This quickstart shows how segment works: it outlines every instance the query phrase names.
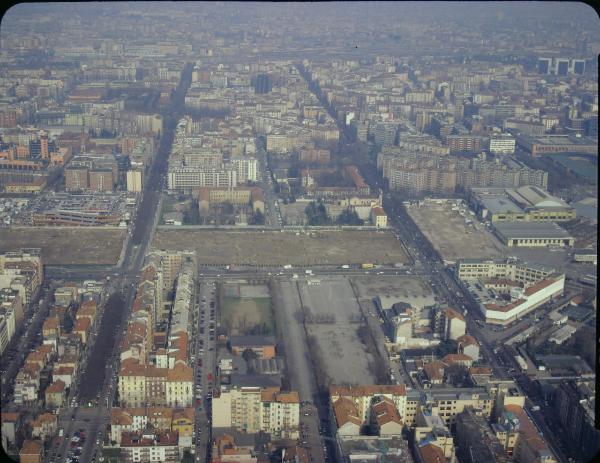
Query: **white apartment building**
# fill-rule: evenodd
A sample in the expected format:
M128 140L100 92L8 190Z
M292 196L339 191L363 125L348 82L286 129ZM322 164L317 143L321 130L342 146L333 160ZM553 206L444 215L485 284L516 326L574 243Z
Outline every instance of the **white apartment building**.
M516 143L516 139L514 137L506 135L500 136L494 136L490 138L489 151L494 154L514 154L515 150Z
M129 170L126 175L127 187L127 191L141 193L143 188L143 172L140 170Z
M467 259L459 261L457 268L457 274L465 286L476 299L481 312L485 316L488 323L508 323L543 304L551 298L562 294L564 287L565 276L557 274L554 269L542 265L523 262L511 258L500 260L483 260ZM510 294L510 300L502 304L502 299L497 297L497 293Z
M474 281L482 279L506 279L513 280L524 285L526 287L546 277L554 272L554 269L538 264L523 262L513 259L488 260L470 259L460 260L457 267L458 278L464 281Z
M179 167L168 170L168 188L171 190L179 190L190 191L199 187L234 187L238 186L238 178L237 171L233 168L221 170L205 170L201 168L193 167Z
M297 438L299 430L299 410L300 402L297 392L281 392L276 388L246 387L233 387L222 392L213 398L213 427L233 427L248 433L267 432L279 437L292 438Z
M166 405L172 407L191 407L193 400L193 370L189 367L181 365L176 365L174 368L167 371L166 396Z
M240 183L250 181L254 182L258 181L258 163L257 159L252 157L253 158L235 158L231 159L231 163L236 170L237 174L237 178Z

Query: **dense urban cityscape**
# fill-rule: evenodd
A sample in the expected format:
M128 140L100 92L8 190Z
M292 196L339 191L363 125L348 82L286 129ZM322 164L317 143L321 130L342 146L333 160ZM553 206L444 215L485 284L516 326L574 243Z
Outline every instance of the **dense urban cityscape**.
M0 32L0 353L2 450L8 458L25 463L310 463L585 463L599 457L600 437L596 411L597 321L598 71L600 20L590 5L566 2L326 2L322 3L148 2L21 3L4 12Z

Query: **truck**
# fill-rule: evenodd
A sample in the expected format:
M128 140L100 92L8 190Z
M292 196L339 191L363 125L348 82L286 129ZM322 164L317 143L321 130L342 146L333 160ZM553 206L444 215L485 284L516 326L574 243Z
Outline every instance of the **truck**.
M306 271L305 269L305 274L310 275L312 275L312 271L311 269L307 269Z
M59 437L63 437L64 433L64 429L62 428L59 429L59 433L58 435Z
M374 268L374 264L372 263L362 263L361 268L364 269L370 269Z
M347 264L345 264L340 267L343 269L348 269L351 267Z

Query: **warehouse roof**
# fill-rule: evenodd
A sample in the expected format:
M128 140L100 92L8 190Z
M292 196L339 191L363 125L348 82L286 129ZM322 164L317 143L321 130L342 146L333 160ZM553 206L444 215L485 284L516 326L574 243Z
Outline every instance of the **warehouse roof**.
M484 196L481 200L481 202L485 208L489 210L491 213L514 212L516 213L523 212L523 210L511 200L504 196Z
M573 239L573 237L565 230L556 224L551 222L535 221L528 222L502 222L494 224L495 229L501 234L508 239L521 238L550 238Z

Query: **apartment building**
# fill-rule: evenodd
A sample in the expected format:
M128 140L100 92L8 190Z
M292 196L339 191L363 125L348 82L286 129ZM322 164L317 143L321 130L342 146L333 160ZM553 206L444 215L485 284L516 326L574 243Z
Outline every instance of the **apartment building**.
M299 411L300 401L297 391L282 392L276 387L255 387L233 386L227 389L223 390L213 397L213 427L233 427L248 433L256 433L260 431L268 432L278 437L297 438L299 434Z
M452 194L456 188L457 174L453 167L443 158L436 159L432 158L415 160L386 158L382 160L383 176L388 179L390 189L394 191L402 191L410 194L417 195L426 192L430 192L442 194Z
M295 439L299 437L299 430L300 402L298 393L294 391L288 392L281 392L276 388L268 388L261 391L261 413L260 422L261 429L277 437L289 439Z
M418 461L425 463L432 461L437 461L440 463L456 463L454 439L443 419L438 416L438 407L434 406L421 406L416 414L414 432L414 443ZM432 460L431 461L431 457L436 457Z
M11 288L18 291L23 306L30 304L44 279L43 264L41 257L41 250L36 248L28 248L20 251L0 253L0 288Z
M126 463L142 462L153 463L178 463L181 459L179 445L179 437L176 431L165 432L145 430L141 432L123 432L120 444L120 455L122 460Z
M193 386L194 382L193 377L193 369L184 365L179 364L174 366L174 368L167 370L167 375L165 388L166 390L166 405L172 407L188 407L192 406L193 398Z
M73 166L65 168L64 172L66 191L81 191L89 189L89 175L87 167L81 167Z
M191 167L176 167L168 170L168 188L171 190L181 190L185 192L190 192L195 189L201 187L236 187L238 184L237 169L229 168L222 170L205 170L201 168Z
M456 310L451 308L441 308L439 307L432 311L432 323L433 331L439 334L441 339L448 340L458 340L461 336L465 335L466 329L466 322L464 316Z
M259 171L258 166L258 160L252 157L246 158L239 158L235 157L230 160L231 165L235 168L237 175L238 181L244 183L249 181L254 182L258 181L258 175Z
M457 273L460 280L467 281L471 281L491 279L505 279L514 281L526 288L538 281L547 277L556 271L555 269L539 264L520 261L516 259L506 258L508 259L492 259L488 260L472 259L463 259L458 262L457 267Z
M556 407L559 420L566 434L566 441L581 461L590 461L600 452L600 432L594 426L595 411L593 407L595 399L595 393L592 383L581 381L562 381L557 387L556 400Z
M32 427L32 437L44 441L51 438L56 433L57 429L57 415L50 413L42 413L34 419L31 425Z
M379 206L374 206L371 210L370 218L371 222L375 227L380 228L387 228L388 217L383 208Z
M143 189L143 171L137 169L127 170L126 177L127 191L141 193Z
M558 460L547 444L535 425L521 405L508 404L503 408L509 415L514 424L518 423L518 436L513 436L509 425L505 427L507 436L509 437L507 447L513 444L513 459L519 463L556 463ZM501 437L505 437L503 433L499 433ZM514 445L513 439L515 439Z
M178 446L185 448L191 447L191 436L193 435L194 419L194 408L184 408L154 407L150 407L130 408L122 408L114 407L111 409L110 424L110 439L120 445L123 433L128 432L139 433L150 427L156 431L165 432L178 432Z
M147 400L147 396L146 387L147 383L146 378L146 366L137 363L132 358L121 362L121 366L119 371L118 384L119 401L122 406L131 407L139 407L145 405Z
M357 386L339 386L333 385L329 387L330 403L330 417L335 418L335 411L332 406L338 399L343 398L347 399L355 405L356 409L356 415L361 423L371 420L370 412L371 414L370 406L373 399L377 397L390 399L396 407L405 424L409 425L412 424L412 420L409 421L406 415L407 403L407 391L404 384L398 385L379 385Z
M184 365L177 364L172 368L160 368L149 365L140 364L136 359L131 358L123 361L119 373L118 388L121 405L127 407L139 407L148 404L161 405L164 397L164 405L174 407L191 407L193 395L193 372L191 368Z
M502 135L492 136L489 141L489 149L490 153L503 155L510 154L514 154L515 150L516 143L516 139L509 135Z
M115 182L113 175L113 171L109 169L90 169L89 172L89 190L96 192L109 192L113 191Z
M486 148L487 143L487 139L481 136L468 134L462 135L448 135L443 139L449 150L450 154L461 152L471 152L476 153L481 151Z
M40 382L40 375L41 367L36 364L26 364L16 375L14 389L14 403L18 405L24 405L31 404L37 401Z
M155 250L146 256L146 263L142 273L143 278L140 282L141 293L152 299L152 301L148 300L147 303L151 305L152 315L155 324L164 322L168 316L168 309L165 305L168 298L168 294L174 287L176 279L182 268L184 262L191 262L196 263L196 259L195 252L186 250L180 251L171 251Z
M468 407L457 415L456 424L456 442L458 449L458 455L461 462L472 463L484 462L497 463L509 463L510 459L500 442L483 416L478 413L471 407Z
M479 308L487 323L504 324L509 323L551 300L562 295L564 290L565 280L565 274L554 273L525 287L513 280L501 279L492 279L485 281L462 281L465 287Z
M0 416L1 424L1 430L2 446L4 450L12 449L16 444L16 438L24 423L23 416L18 412L13 412L3 411Z
M20 290L6 287L0 289L0 354L3 353L6 347L13 337L16 330L22 322L23 318L23 308L22 299L18 292Z

